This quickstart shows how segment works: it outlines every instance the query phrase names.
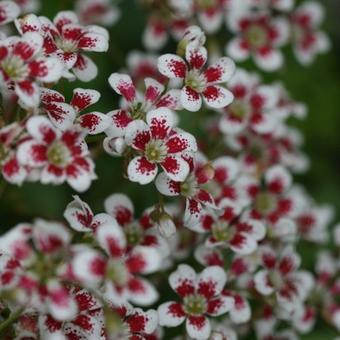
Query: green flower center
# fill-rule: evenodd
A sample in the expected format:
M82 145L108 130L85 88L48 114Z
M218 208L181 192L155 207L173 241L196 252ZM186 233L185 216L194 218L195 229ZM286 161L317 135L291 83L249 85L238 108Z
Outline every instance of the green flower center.
M207 310L207 302L204 296L197 294L193 294L186 296L183 301L183 305L185 313L191 315L200 315L204 314Z
M54 143L48 148L47 155L48 162L51 164L62 168L66 166L71 163L72 159L70 151L65 144L59 141Z
M182 196L187 197L195 197L198 191L198 184L194 176L190 175L185 181L180 184L180 191Z
M223 241L229 241L232 237L232 231L230 228L228 223L217 221L219 222L215 222L212 226L212 234L214 238L218 241L222 242Z
M262 214L264 215L268 215L269 213L273 212L276 206L276 202L275 198L272 194L265 192L261 192L256 196L254 205L256 210Z
M203 9L208 9L216 6L216 0L198 0L198 6Z
M28 74L27 68L23 60L20 58L16 56L11 56L11 57L4 59L1 64L1 67L6 75L12 80L15 81L21 81L25 79Z
M206 80L202 73L201 75L199 72L199 71L194 69L187 72L185 80L185 85L188 86L194 90L199 93L202 93L206 88Z
M143 235L143 231L141 227L138 223L132 223L124 227L125 234L129 245L135 245L139 244L141 240Z
M143 103L139 102L135 104L130 108L131 115L134 120L138 119L145 120L146 116L146 111L144 106Z
M245 34L247 42L249 43L251 47L255 48L259 48L263 46L267 43L267 34L263 27L256 25L251 25L247 30Z
M145 152L145 156L149 162L162 162L166 156L167 154L167 149L166 145L164 145L163 141L159 140L152 140L146 145Z
M110 259L108 263L106 273L106 277L112 281L112 282L118 286L124 286L128 281L129 274L125 264L118 260Z
M276 271L274 271L269 273L269 278L271 285L277 289L281 289L284 285L284 280L282 279L282 275L278 272Z
M61 39L57 38L55 41L58 48L67 53L67 52L72 53L77 51L78 49L77 45L77 41L69 40L65 39Z
M241 119L247 116L250 110L250 109L249 105L245 102L240 100L235 100L228 108L232 114L234 116Z

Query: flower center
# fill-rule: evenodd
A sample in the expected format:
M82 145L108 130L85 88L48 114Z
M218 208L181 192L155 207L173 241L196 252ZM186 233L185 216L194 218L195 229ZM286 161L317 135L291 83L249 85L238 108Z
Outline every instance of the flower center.
M122 261L118 260L110 259L108 263L106 273L106 277L110 279L116 285L121 287L125 285L128 281L129 275L129 273L125 265Z
M245 34L247 42L249 43L251 47L255 48L259 48L263 46L267 43L267 34L264 28L260 26L256 25L252 25L247 29Z
M141 227L138 223L132 223L124 227L125 234L129 245L135 245L139 244L141 240L143 235L143 231Z
M229 241L232 237L232 232L228 224L229 223L217 221L212 226L212 233L214 238L218 241Z
M78 48L77 47L77 41L65 39L57 38L56 39L55 41L58 48L65 52L76 52Z
M186 314L193 315L200 315L204 314L207 310L207 303L206 299L202 295L196 294L193 294L186 296L183 301L184 305L184 310Z
M198 6L203 9L208 9L216 6L217 5L216 0L198 0Z
M199 93L202 93L206 88L206 80L202 73L201 75L199 72L199 71L194 69L187 72L185 80L185 85L188 86L194 90Z
M18 81L24 80L28 74L27 68L23 60L20 58L16 56L11 56L11 57L4 59L1 64L1 69L2 67L3 71L11 80Z
M276 206L276 202L275 198L272 194L265 192L261 192L255 197L255 201L254 205L256 210L263 215L267 215L274 211Z
M274 271L269 273L269 278L271 285L277 289L281 289L284 285L284 280L282 279L282 275L278 272L276 271Z
M135 104L130 108L131 115L134 120L139 119L145 120L146 116L145 108L144 107L143 103L139 102Z
M250 109L249 105L245 102L240 100L236 100L227 108L230 110L231 114L237 118L241 119L247 116L250 110Z
M180 191L182 196L187 197L195 197L198 191L198 184L195 177L192 175L190 175L185 181L180 184Z
M51 164L61 168L65 167L69 164L71 163L72 159L70 151L65 144L59 141L54 143L48 148L47 155L48 162Z
M162 162L166 156L167 154L167 148L163 141L159 140L152 140L146 145L145 152L145 156L149 162Z

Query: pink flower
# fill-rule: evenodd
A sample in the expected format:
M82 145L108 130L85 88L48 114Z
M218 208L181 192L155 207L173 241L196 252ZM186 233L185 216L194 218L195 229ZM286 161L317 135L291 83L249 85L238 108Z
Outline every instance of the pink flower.
M38 107L40 100L40 89L39 87L41 83L52 83L57 81L61 77L62 67L61 63L55 57L47 57L41 56L43 45L43 38L37 33L24 33L22 37L14 37L5 39L0 42L0 77L2 85L14 90L20 101L21 105L27 108Z
M146 118L147 123L141 120L132 121L127 127L125 137L126 144L132 147L139 155L135 157L130 161L127 171L130 180L142 184L147 184L154 180L158 172L157 165L159 164L165 172L172 180L181 182L185 180L189 172L189 166L186 160L182 156L189 152L195 152L197 147L195 138L190 134L178 128L173 128L174 122L174 117L172 112L166 108L159 108L148 112Z
M232 60L226 57L220 58L215 64L208 66L203 72L203 68L207 60L207 50L202 46L197 47L193 44L189 44L186 49L185 57L186 61L177 55L171 54L165 54L158 58L158 66L160 73L171 79L179 79L183 81L183 87L181 91L181 102L184 108L190 111L197 111L201 108L202 100L210 107L215 109L224 107L230 104L233 99L232 93L222 86L218 85L226 82L231 78L235 70L235 66Z
M177 270L170 274L169 279L170 286L179 296L183 300L179 302L172 301L161 304L158 308L159 325L169 327L177 327L186 320L186 331L191 338L198 339L208 339L211 332L211 326L208 316L219 316L224 314L232 308L234 304L234 299L220 294L221 293L227 280L226 274L221 267L213 266L205 268L198 276L193 269L187 265L183 264L178 266Z
M93 161L89 157L89 152L81 134L78 130L72 129L61 132L55 129L48 118L41 116L36 116L31 118L27 121L26 126L30 138L19 145L17 153L17 157L20 164L41 170L40 181L45 184L51 183L54 184L60 184L66 181L73 189L82 192L88 189L92 180L96 178Z

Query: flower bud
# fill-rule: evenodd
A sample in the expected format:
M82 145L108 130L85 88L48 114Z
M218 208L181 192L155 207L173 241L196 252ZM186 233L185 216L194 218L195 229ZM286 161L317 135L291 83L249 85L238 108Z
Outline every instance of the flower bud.
M194 46L196 48L203 46L206 40L205 34L204 33L199 26L191 26L189 27L188 27L183 36L183 37L178 44L177 50L177 54L184 57L186 49L189 44Z
M159 230L162 236L166 237L164 238L168 238L170 237L176 233L176 227L171 216L167 213L166 212L162 212L159 217L157 223Z
M206 163L204 166L199 169L198 170L196 175L197 179L200 184L206 183L213 179L215 175L215 171L213 167L210 163Z

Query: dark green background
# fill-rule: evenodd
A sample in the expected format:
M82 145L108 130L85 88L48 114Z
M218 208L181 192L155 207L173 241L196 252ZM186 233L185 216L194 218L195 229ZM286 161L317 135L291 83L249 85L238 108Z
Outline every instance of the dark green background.
M267 81L281 80L296 100L306 103L308 107L308 116L305 120L295 123L305 136L304 150L310 158L311 168L307 173L296 179L303 184L319 203L332 203L336 210L336 218L340 219L340 144L339 139L340 117L340 0L319 0L326 5L327 12L324 28L332 40L332 51L326 55L319 56L311 67L304 68L296 62L288 48L286 52L286 64L284 69L277 73L263 76ZM100 53L92 55L100 70L96 80L87 84L76 82L68 84L65 80L61 83L59 89L63 88L65 96L70 98L73 87L95 88L102 93L101 101L93 106L93 110L105 112L117 108L117 96L107 83L108 76L124 67L124 57L127 51L142 48L140 40L146 17L134 0L122 0L120 6L122 10L122 16L118 24L111 29L110 51L106 54ZM30 221L36 217L51 219L61 219L64 208L74 193L67 185L56 187L33 184L24 184L21 188L8 185L0 188L0 234L20 221ZM144 187L131 183L122 176L122 160L102 154L96 162L96 169L99 179L94 182L90 190L81 196L96 211L102 211L103 198L114 192L127 192L138 205L137 210L140 211L156 201L155 190L151 185ZM58 10L72 8L72 1L43 1L42 13L52 18ZM308 335L305 339L332 339L335 334L324 325L319 325L315 335ZM175 47L170 42L167 51L172 52ZM195 119L195 113L187 113L189 119ZM222 34L220 37L226 42L227 36Z

